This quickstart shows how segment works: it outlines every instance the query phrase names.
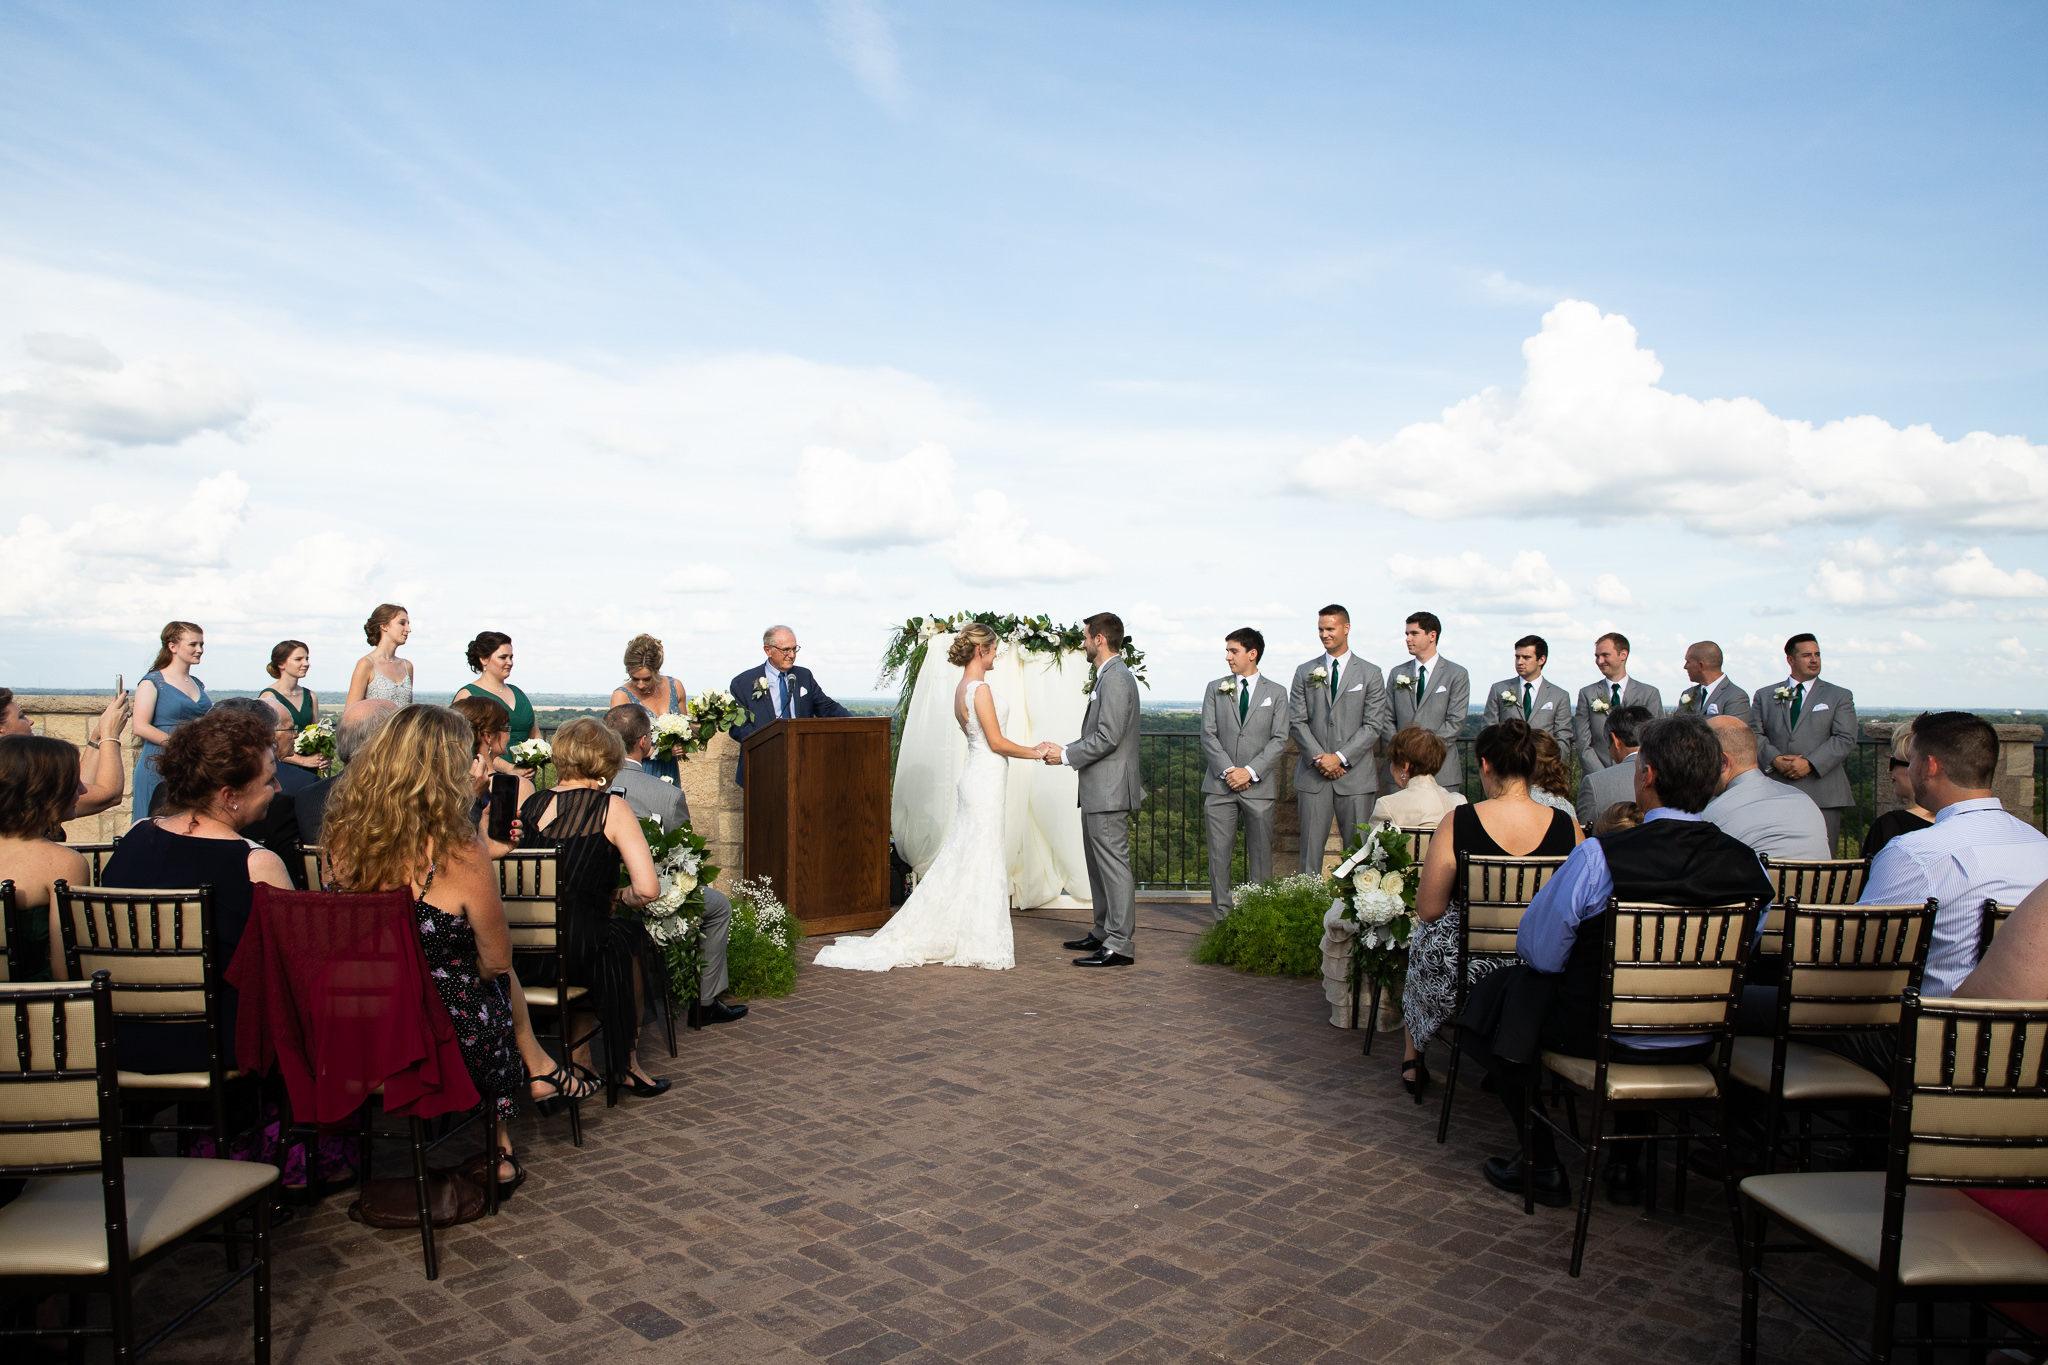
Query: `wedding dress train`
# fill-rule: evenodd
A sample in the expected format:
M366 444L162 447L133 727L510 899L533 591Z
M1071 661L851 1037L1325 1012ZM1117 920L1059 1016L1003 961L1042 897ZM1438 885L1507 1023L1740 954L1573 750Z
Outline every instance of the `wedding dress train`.
M1015 966L1006 859L1005 812L1008 760L991 751L973 704L973 689L988 685L979 681L968 687L965 729L969 751L958 780L956 814L936 857L903 906L873 936L840 936L817 954L815 965L865 971L886 971L899 966L934 964L1009 969ZM999 726L1007 724L1007 706L999 695L989 689Z

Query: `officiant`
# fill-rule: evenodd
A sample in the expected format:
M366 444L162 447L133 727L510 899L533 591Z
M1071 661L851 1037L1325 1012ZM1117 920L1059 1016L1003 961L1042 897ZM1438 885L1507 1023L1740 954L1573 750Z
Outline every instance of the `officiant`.
M799 647L794 631L786 625L774 625L763 633L764 664L738 674L729 685L732 696L752 713L749 721L732 732L735 740L743 743L749 735L780 718L847 717L852 713L825 693L809 670L796 664ZM743 753L734 780L744 787L745 766Z

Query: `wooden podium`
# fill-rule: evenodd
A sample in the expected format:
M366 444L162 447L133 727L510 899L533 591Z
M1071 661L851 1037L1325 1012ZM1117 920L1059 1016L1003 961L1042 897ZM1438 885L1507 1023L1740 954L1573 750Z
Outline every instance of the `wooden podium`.
M887 717L779 719L745 738L744 863L747 877L768 876L778 897L803 926L805 936L876 929L891 916L888 894L891 720Z

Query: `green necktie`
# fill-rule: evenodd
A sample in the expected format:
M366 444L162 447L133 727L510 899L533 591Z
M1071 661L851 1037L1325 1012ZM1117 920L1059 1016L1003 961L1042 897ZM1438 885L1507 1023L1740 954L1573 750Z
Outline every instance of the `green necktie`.
M1618 709L1622 703L1622 694L1620 684L1611 684L1611 691L1612 697L1611 706Z
M1241 726L1248 717L1249 701L1249 686L1245 680L1240 679L1239 686L1239 713Z
M1418 663L1416 673L1415 706L1418 711L1426 694L1426 667Z
M1803 705L1804 683L1800 683L1795 688L1790 711L1790 723L1794 728L1798 724Z
M1336 703L1339 693L1339 681L1341 669L1341 663L1333 660L1330 672L1329 682L1332 701L1332 706Z
M1532 716L1532 685L1525 682L1523 690L1522 707L1526 719Z

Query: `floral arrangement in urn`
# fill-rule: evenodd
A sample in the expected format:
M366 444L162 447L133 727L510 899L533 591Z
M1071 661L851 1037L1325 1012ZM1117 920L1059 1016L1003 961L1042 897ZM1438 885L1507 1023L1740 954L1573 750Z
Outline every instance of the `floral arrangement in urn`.
M1392 987L1405 971L1406 948L1416 924L1413 911L1417 872L1407 836L1390 824L1373 828L1360 846L1348 852L1327 878L1331 912L1358 925L1357 944L1365 976L1385 987Z

